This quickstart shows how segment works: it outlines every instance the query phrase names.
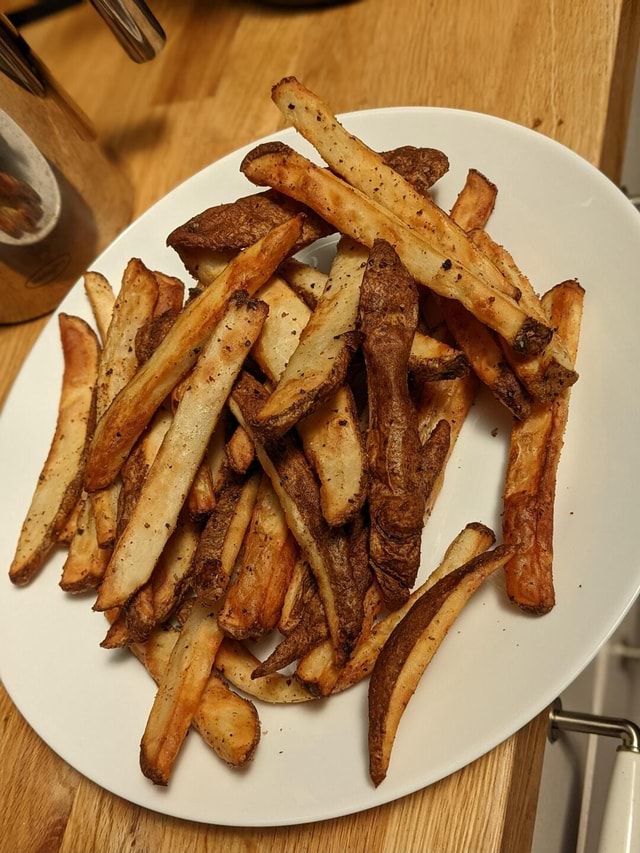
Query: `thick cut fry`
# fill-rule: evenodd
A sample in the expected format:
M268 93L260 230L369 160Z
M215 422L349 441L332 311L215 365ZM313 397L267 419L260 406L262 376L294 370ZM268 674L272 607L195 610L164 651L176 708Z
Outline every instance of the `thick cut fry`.
M412 341L408 364L409 370L415 378L425 381L434 381L447 380L464 377L469 374L469 363L464 353L436 339L416 331Z
M80 513L76 533L72 539L60 582L60 586L65 592L79 593L98 587L104 575L110 556L110 550L99 547L91 502L85 494Z
M169 537L175 528L177 518L232 386L244 360L259 333L268 309L265 304L247 297L246 293L238 292L232 296L220 323L202 352L167 434L143 485L138 501L114 550L95 607L100 610L123 605L148 579Z
M449 445L448 424L443 421L429 441L436 453L425 453L420 442L417 412L409 394L407 375L408 358L418 319L418 300L414 284L390 245L377 240L371 252L361 290L360 319L366 368L369 406L369 428L367 436L367 450L371 480L369 491L369 505L371 520L370 562L387 606L394 610L406 601L418 571L420 559L420 547L428 489L439 475Z
M96 416L98 423L115 397L134 375L138 366L136 351L136 337L141 328L152 318L158 295L158 285L154 275L139 259L132 259L128 263L123 276L122 285L113 307L112 316L99 364L96 392ZM91 496L98 540L101 547L112 547L116 537L118 502L120 484L116 481L104 490L97 491Z
M542 402L551 400L578 380L578 375L574 368L574 361L563 340L560 333L554 335L542 352L533 358L507 353L514 370L534 399ZM519 270L512 257L504 248L496 243L483 231L476 231L471 234L473 240L501 271L507 279L516 283L521 289L522 303L531 314L538 317L544 322L548 322L548 316L543 307L528 278Z
M252 441L246 432L242 427L238 426L227 443L225 450L228 463L231 470L238 474L245 474L255 459L255 449Z
M340 242L331 270L328 283L316 309L302 332L298 346L288 362L273 393L257 416L255 426L262 436L272 438L282 435L302 418L331 396L345 379L354 345L354 336L360 293L360 287L368 253L365 248L344 237Z
M228 467L226 463L226 418L223 414L210 440L205 457L209 467L211 475L213 491L217 501L219 495L226 481L228 473Z
M384 207L424 237L428 243L445 257L454 257L477 278L483 280L492 287L517 299L519 291L506 281L469 240L466 234L425 194L417 190L379 155L342 127L328 105L293 78L286 78L272 88L272 98L287 120L315 147L334 173Z
M63 528L59 533L57 543L61 545L69 546L75 536L81 511L84 504L84 494L78 501L67 519Z
M297 545L289 530L277 497L268 479L263 477L259 489L250 525L246 535L235 579L228 591L219 618L219 624L225 633L237 639L256 638L276 628L297 555Z
M156 784L166 785L181 746L200 704L223 635L218 626L216 617L207 606L198 603L194 607L178 638L159 686L141 743L140 763L143 773Z
M289 438L267 445L258 440L251 425L259 409L263 405L266 393L260 384L245 373L236 384L230 403L232 412L254 440L257 456L279 499L290 529L307 558L314 573L326 615L338 666L343 663L360 631L362 620L362 602L358 595L349 563L345 536L341 529L329 528L320 510L318 486L306 459Z
M189 515L192 520L198 522L205 522L215 507L216 501L211 473L208 463L205 457L198 468L190 489L187 502Z
M290 583L286 592L277 629L285 636L292 632L300 621L306 603L317 586L308 562L299 556L294 567Z
M184 299L185 286L181 280L175 277L156 271L155 270L153 274L156 280L158 292L158 296L154 312L155 317L162 316L168 312L175 314L179 313L183 305Z
M396 626L420 597L426 593L438 580L484 552L494 544L495 538L493 531L479 523L470 523L461 531L449 546L440 564L431 574L428 579L415 590L404 605L372 626L368 633L363 633L353 654L340 673L333 690L339 692L358 683L370 674L382 648Z
M21 585L28 583L36 574L62 531L81 494L87 444L92 434L95 421L94 390L97 372L99 345L95 334L82 319L60 313L59 323L64 359L64 372L56 426L51 446L43 468L18 540L16 551L9 573L12 582Z
M305 453L315 470L320 482L320 496L323 515L331 526L338 526L347 522L358 512L366 497L366 472L363 441L352 393L347 387L341 387L312 413L297 424ZM260 337L252 353L260 368L272 382L277 382L296 349L298 340L310 317L310 311L281 280L274 276L259 292L259 297L269 304L270 312Z
M226 686L216 672L210 675L194 716L192 724L206 742L222 760L233 767L242 767L252 759L260 739L260 727L257 712L252 702L237 695ZM154 632L144 645L135 645L131 650L144 665L156 683L160 683L169 663L170 657L179 635L177 631L160 629Z
M256 667L252 674L252 679L258 679L284 668L307 653L328 638L329 632L323 608L318 592L308 601L299 623L276 647L272 653L261 663Z
M272 704L293 704L313 700L315 697L293 678L276 673L257 679L252 679L252 674L260 662L242 643L228 638L224 638L215 658L215 667L230 684L257 699Z
M474 169L469 169L465 184L458 196L450 214L451 218L463 231L467 233L476 229L483 229L493 211L498 191L497 187L481 173Z
M553 520L557 469L568 415L569 393L568 389L550 403L535 403L528 419L513 425L504 493L503 533L505 541L519 544L519 551L506 567L507 592L512 601L524 610L537 614L547 613L555 604L553 577ZM576 281L569 281L558 285L543 297L543 306L548 307L551 320L565 342L573 362L576 358L583 303L584 291Z
M105 343L115 301L115 295L111 286L106 278L99 273L90 271L84 274L84 286L96 323L101 342Z
M90 492L104 487L114 480L135 442L161 403L176 384L191 368L196 361L200 350L219 321L229 297L235 292L243 289L252 294L265 282L288 253L300 232L300 220L292 219L231 261L214 285L209 287L185 308L160 346L113 402L97 428L87 465L86 486Z
M439 648L449 629L467 602L486 577L504 565L514 552L513 546L503 545L486 554L482 554L460 568L443 577L420 598L398 624L380 652L372 673L369 688L369 733L370 778L377 787L385 778L393 745L400 719L426 668Z
M315 207L340 230L362 244L372 246L376 239L383 239L394 245L402 261L414 279L444 297L457 299L482 322L499 333L516 351L530 354L539 353L553 335L548 325L529 315L512 298L471 274L453 256L449 257L428 244L422 234L408 226L392 213L334 175L319 168L281 143L265 143L249 153L242 164L242 171L253 183L274 185L286 193Z
M289 258L282 263L278 271L290 287L311 311L315 310L326 286L328 275L307 264L302 263L294 258Z
M248 481L238 475L229 477L203 532L194 556L192 585L199 599L210 604L215 603L224 595L252 516L258 492L260 480L259 474L255 474Z
M230 261L237 255L237 251L233 250L219 251L211 250L204 248L185 248L178 251L181 259L189 273L199 282L196 287L189 291L189 301L196 297L222 273Z

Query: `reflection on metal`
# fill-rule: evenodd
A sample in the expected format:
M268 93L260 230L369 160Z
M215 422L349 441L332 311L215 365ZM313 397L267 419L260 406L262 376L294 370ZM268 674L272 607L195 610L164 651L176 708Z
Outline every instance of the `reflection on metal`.
M141 63L153 59L162 49L167 38L161 26L151 11L143 0L90 0L92 5L104 20L127 53L136 62Z

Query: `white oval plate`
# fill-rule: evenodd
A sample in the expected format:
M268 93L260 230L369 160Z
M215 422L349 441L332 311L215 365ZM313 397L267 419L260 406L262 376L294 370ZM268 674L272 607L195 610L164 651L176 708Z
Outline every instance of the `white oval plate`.
M369 781L366 747L366 684L326 701L293 707L259 705L263 734L253 765L240 772L227 769L193 733L184 746L168 790L156 788L138 770L139 743L156 688L137 662L125 652L107 652L98 647L107 623L91 610L92 598L65 596L57 587L63 555L57 553L30 587L16 590L5 576L0 599L0 662L2 678L15 703L35 730L60 756L97 784L135 803L174 816L211 823L244 826L284 825L330 818L385 803L441 779L485 753L529 721L561 692L590 660L633 602L640 582L635 486L640 480L640 408L636 367L640 353L637 326L640 310L640 218L622 194L596 170L567 149L532 131L488 116L442 109L396 108L346 115L345 125L379 151L403 144L439 147L450 156L451 170L438 185L437 201L449 210L470 166L494 179L501 192L489 227L493 237L508 247L540 292L567 278L578 277L587 293L578 367L583 377L574 388L565 448L561 459L556 504L556 609L542 619L525 616L507 604L500 576L485 584L462 614L423 679L402 720L386 781L376 790ZM33 349L8 400L0 425L0 504L3 516L2 563L6 569L54 428L62 364L56 323L51 321ZM468 418L447 469L446 482L423 538L423 576L438 563L446 546L468 521L482 521L499 531L501 490L510 422L491 400L482 395ZM163 244L170 230L206 207L253 191L237 169L249 146L204 169L160 201L125 232L94 264L116 285L128 258L139 255L149 266L185 278L181 263ZM63 310L91 318L82 287L78 285L63 302ZM309 154L310 148L290 131L274 135Z

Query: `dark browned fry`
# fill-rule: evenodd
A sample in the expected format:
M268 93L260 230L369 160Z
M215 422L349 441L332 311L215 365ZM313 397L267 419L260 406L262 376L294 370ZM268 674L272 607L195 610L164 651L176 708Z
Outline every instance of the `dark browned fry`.
M380 153L382 160L416 189L421 195L426 196L430 188L449 171L449 162L447 156L442 151L432 148L419 148L408 145Z
M409 354L418 319L418 304L415 286L390 245L382 241L375 241L362 284L360 307L360 327L364 335L363 347L366 365L369 406L369 425L367 447L370 474L369 505L371 520L370 561L388 608L395 609L405 601L415 580L420 562L420 546L427 495L442 467L449 444L449 424L438 425L423 450L420 439L416 409L409 395L407 376Z
M328 638L329 632L320 597L317 593L307 602L305 610L300 621L290 634L283 639L265 661L255 668L251 675L252 679L260 678L273 673L287 666L294 661L300 658Z
M450 215L454 222L465 232L469 232L475 229L483 229L493 211L498 191L497 187L476 169L469 169L465 185L459 194L453 207Z
M228 463L231 470L238 474L244 474L250 467L255 457L255 449L252 441L248 434L242 427L238 426L227 443L225 450Z

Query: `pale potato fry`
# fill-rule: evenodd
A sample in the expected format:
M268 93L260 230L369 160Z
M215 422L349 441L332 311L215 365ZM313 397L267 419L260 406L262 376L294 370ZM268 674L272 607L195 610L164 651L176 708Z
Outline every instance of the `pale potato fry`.
M168 312L173 313L177 315L183 306L185 288L183 282L176 277L170 276L158 271L154 271L153 274L156 281L158 294L153 316L160 316Z
M334 173L397 216L411 228L419 232L430 245L445 257L454 257L474 276L499 291L517 299L518 289L505 280L469 240L465 233L435 204L429 196L418 191L379 155L343 128L327 104L293 78L289 76L272 88L272 98L286 119L315 147Z
M161 447L143 485L138 501L114 550L95 607L98 611L122 605L148 580L167 541L174 529L180 511L236 376L259 333L268 309L265 304L250 298L242 291L231 297L219 325L204 348Z
M252 441L246 432L242 427L238 426L227 443L225 450L227 459L229 466L236 474L245 474L255 459L255 449ZM258 344L262 336L262 334L256 343Z
M290 440L284 439L267 447L257 438L250 424L267 394L260 384L245 372L236 384L230 403L231 411L253 438L257 456L279 499L289 526L310 564L317 582L334 646L337 665L343 663L360 631L362 620L362 602L358 596L348 558L346 538L341 528L329 528L320 511L319 492L315 478L304 456Z
M100 548L97 539L96 529L92 506L88 496L84 493L76 532L70 544L68 555L64 563L60 586L66 592L78 593L97 588L102 580L110 557L110 550Z
M439 648L449 629L467 602L486 577L503 566L516 550L513 546L502 545L489 552L478 556L463 566L444 576L422 596L396 626L379 654L372 672L369 687L369 737L370 777L377 787L385 778L393 745L400 719L426 668Z
M295 564L297 553L295 540L289 530L279 502L268 479L263 474L251 521L244 540L242 553L233 582L227 591L218 621L224 633L237 639L256 638L273 630L278 622L283 602Z
M354 517L363 504L366 494L366 471L364 455L364 446L352 393L344 385L312 413L298 422L297 427L307 459L311 462L320 482L320 498L323 515L331 526L339 526ZM298 341L311 315L308 309L283 281L274 276L259 292L259 297L269 304L269 316L252 354L261 369L272 382L277 382L296 349Z
M84 502L84 496L81 496L68 518L63 528L59 533L57 542L59 545L68 546L70 545L76 533L80 515Z
M229 477L201 536L193 561L193 571L192 586L199 599L210 604L217 602L224 594L233 571L248 527L250 523L258 492L260 481L260 475L256 473L247 480L239 476Z
M344 237L339 243L327 285L317 307L303 330L297 347L286 365L275 389L257 416L255 427L264 437L275 437L283 434L302 418L331 396L344 381L350 360L358 308L360 287L368 253L365 248Z
M507 594L521 609L537 614L549 613L555 603L553 576L553 524L557 470L568 416L569 393L569 388L550 403L535 403L527 420L513 424L504 493L503 534L506 542L519 544L519 551L506 567ZM559 334L566 344L573 362L576 358L583 305L584 291L576 281L569 281L558 285L545 295L542 302Z
M189 515L192 520L201 522L207 519L215 507L216 501L210 467L205 457L197 469L196 474L190 488L187 501Z
M280 267L278 271L296 294L312 312L316 308L326 286L328 275L307 264L301 262L294 258L287 258Z
M140 747L140 765L144 774L156 784L167 785L177 755L197 711L209 679L214 660L223 636L214 613L205 605L197 602L180 633L160 682L158 691L150 713Z
M316 698L292 677L274 673L258 679L252 679L252 673L261 662L239 642L225 637L216 655L215 667L225 678L228 682L252 697L271 704L292 704L310 701Z
M416 281L444 297L457 299L482 322L499 333L516 351L531 354L539 353L552 337L552 331L547 324L530 315L509 296L474 276L453 257L448 257L428 244L421 233L409 227L391 212L332 174L318 167L282 143L266 143L251 151L243 160L242 171L253 183L273 186L316 209L338 229L369 248L379 238L393 244L402 261Z
M278 630L285 636L292 632L299 622L306 602L316 585L309 564L302 556L298 556L284 600L278 625Z
M339 692L352 686L368 676L371 672L381 650L394 629L420 597L443 577L484 552L493 545L495 538L493 531L480 523L470 523L461 531L449 546L440 564L431 574L428 579L415 590L403 606L372 626L368 634L363 634L354 652L340 673L334 688L334 692Z
M300 220L295 218L288 221L229 263L214 285L208 288L185 308L166 337L151 357L139 370L114 401L98 426L87 462L85 486L89 492L102 488L114 480L138 437L169 392L197 361L200 350L219 321L229 297L235 292L243 289L252 294L265 282L288 253L300 233Z
M107 279L99 273L90 271L84 274L84 286L96 323L101 342L104 346L106 339L115 301L115 295L111 286Z
M410 371L415 378L425 381L439 381L460 378L469 374L469 363L464 353L438 340L420 332L416 331L412 342L408 365Z
M252 759L260 739L260 727L256 708L250 701L239 696L227 687L216 672L210 675L194 716L192 724L206 742L222 760L233 767L242 767ZM179 635L177 631L170 631L161 629L154 632L144 645L134 644L131 650L145 666L156 683L160 683L169 663L172 652Z
M223 487L227 476L226 455L226 411L221 418L210 440L205 457L209 467L211 475L213 491L217 501L219 494Z
M99 345L95 334L82 319L65 314L59 314L59 323L64 359L64 372L56 426L51 446L20 533L14 558L9 571L11 582L20 585L28 583L40 569L49 551L53 547L80 497L88 442L92 436L95 420L94 389L97 373Z

